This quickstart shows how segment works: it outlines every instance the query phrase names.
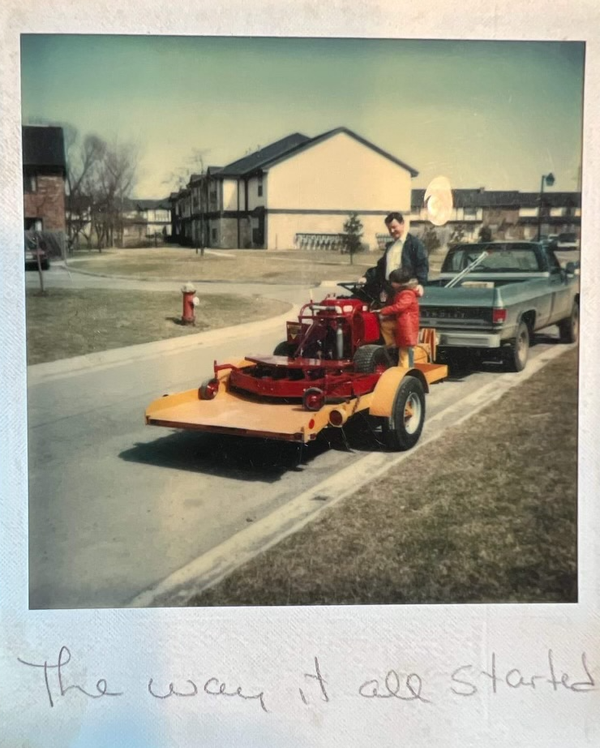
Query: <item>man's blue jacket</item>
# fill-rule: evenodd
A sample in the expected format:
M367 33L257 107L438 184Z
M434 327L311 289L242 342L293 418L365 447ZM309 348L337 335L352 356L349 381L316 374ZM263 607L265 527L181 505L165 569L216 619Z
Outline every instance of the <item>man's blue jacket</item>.
M400 267L409 271L412 277L416 278L421 285L426 285L428 281L429 264L426 250L422 242L416 237L407 232L402 249ZM390 292L391 288L386 280L387 256L394 241L387 243L384 253L375 266L366 271L367 285L373 287L378 286L380 291Z

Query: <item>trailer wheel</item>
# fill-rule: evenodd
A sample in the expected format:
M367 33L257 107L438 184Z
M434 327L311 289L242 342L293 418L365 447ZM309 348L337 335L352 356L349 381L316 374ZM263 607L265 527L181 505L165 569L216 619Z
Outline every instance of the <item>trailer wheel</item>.
M218 381L215 377L211 377L211 378L204 380L201 384L198 390L199 399L204 400L211 400L215 398L218 393L219 386Z
M275 348L272 355L279 356L284 356L291 357L293 354L293 346L286 340L279 343Z
M383 435L388 448L395 451L404 451L410 449L418 442L424 425L426 409L424 387L417 378L409 375L403 378L396 393L390 417L383 420Z
M356 350L353 361L356 373L365 374L380 372L384 371L392 366L392 360L385 346L368 344L361 346Z
M524 370L528 359L530 339L529 328L525 322L521 321L518 327L515 339L506 347L504 364L507 371L518 372Z
M574 300L570 316L566 319L559 322L560 342L568 344L578 342L579 324L579 305L577 301Z

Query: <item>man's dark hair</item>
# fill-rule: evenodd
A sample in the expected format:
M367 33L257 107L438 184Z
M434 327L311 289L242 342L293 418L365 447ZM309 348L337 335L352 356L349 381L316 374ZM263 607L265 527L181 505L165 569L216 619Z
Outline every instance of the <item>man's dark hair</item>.
M389 224L393 221L395 220L399 222L400 223L404 223L404 219L401 213L399 212L393 212L389 214L388 214L384 220L385 224Z
M389 281L400 284L406 284L412 279L412 275L409 271L399 268L392 271L389 276Z

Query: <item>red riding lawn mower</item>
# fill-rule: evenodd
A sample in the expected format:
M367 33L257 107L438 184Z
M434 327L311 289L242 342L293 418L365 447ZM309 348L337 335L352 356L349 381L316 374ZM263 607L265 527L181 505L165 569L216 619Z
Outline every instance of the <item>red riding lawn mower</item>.
M249 355L238 361L214 365L214 376L204 382L199 388L155 400L146 410L146 424L219 433L309 443L326 427L342 428L351 417L362 411L380 421L386 445L393 450L411 449L419 439L425 419L425 395L431 385L447 377L447 366L435 363L435 329L422 329L412 368L401 368L390 351L381 343L377 304L360 283L339 284L350 292L349 296L330 295L317 303L311 301L303 306L296 320L287 322L287 337L275 349L272 355Z

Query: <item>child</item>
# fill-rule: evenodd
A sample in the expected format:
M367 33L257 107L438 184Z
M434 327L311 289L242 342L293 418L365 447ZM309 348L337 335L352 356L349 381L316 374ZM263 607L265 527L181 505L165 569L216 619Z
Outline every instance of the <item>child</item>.
M412 279L410 273L400 268L390 272L389 281L394 291L394 300L391 304L382 308L379 313L383 317L392 317L392 319L381 319L381 326L382 335L388 347L395 345L399 348L399 366L408 368L414 365L414 347L418 342L420 319L418 297L423 296L423 287L419 285L417 281Z

